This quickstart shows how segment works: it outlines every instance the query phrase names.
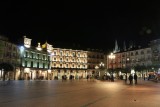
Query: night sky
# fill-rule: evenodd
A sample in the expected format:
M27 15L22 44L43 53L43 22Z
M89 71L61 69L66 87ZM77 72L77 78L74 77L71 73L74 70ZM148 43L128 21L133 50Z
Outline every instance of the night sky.
M109 2L110 1L103 2L99 1L85 2L76 1L54 2L41 1L35 2L26 1L17 2L11 1L5 1L0 3L0 34L9 37L12 42L17 42L17 40L25 35L33 40L33 45L37 44L38 41L44 43L47 39L47 42L53 45L53 47L67 48L71 47L78 48L94 48L106 50L112 50L114 46L116 39L121 47L122 48L123 43L125 40L127 47L131 40L137 45L145 45L151 40L159 38L160 34L160 8L159 3L152 0L152 2L142 1L135 2L127 1L129 2L118 1L120 2L115 1Z

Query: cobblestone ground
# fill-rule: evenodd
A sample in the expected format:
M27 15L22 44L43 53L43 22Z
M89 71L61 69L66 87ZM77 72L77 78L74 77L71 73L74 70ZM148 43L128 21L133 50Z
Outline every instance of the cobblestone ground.
M47 81L18 81L4 82L0 81L0 107L160 107L160 84L159 82L149 81L145 81L140 79L138 80L138 84L134 84L130 85L122 80L115 80L115 82L106 81L94 80L88 80L88 81L84 79L85 80L79 80L69 81L71 80L63 81L59 80Z

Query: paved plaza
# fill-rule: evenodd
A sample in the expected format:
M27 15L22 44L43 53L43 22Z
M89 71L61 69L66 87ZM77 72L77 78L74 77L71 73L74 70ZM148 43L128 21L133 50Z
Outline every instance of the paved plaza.
M137 85L133 84L134 85L129 85L129 83L125 84L123 80L115 80L115 82L106 81L94 80L88 80L82 79L84 80L79 80L69 81L71 80L64 81L60 80L40 81L12 81L9 83L2 83L2 81L0 81L0 107L160 107L160 83L155 82L153 81L146 81L139 79Z

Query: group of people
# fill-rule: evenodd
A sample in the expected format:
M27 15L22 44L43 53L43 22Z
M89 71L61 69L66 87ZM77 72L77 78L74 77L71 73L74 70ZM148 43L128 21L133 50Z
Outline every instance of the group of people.
M133 85L133 81L134 79L136 85L137 83L137 74L135 73L134 75L130 74L128 78L131 85L132 83ZM127 75L124 76L125 84L127 81Z
M129 76L129 79L131 85L133 82L133 78L135 82L136 85L137 83L137 74L135 73L133 77L131 73Z

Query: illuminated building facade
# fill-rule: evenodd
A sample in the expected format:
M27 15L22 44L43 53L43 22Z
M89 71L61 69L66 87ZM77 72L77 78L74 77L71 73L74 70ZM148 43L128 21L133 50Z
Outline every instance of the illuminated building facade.
M16 74L20 74L19 77L19 79L29 80L30 79L41 79L41 80L45 79L49 79L50 77L50 67L51 69L50 64L51 58L50 51L52 50L51 45L50 46L47 42L41 47L39 42L37 47L32 47L31 44L31 39L25 37L27 36L24 36L24 37L24 46L20 46L19 49L20 47L21 59L20 57L21 63L19 73ZM47 47L48 45L49 47L49 48Z
M27 38L24 35L24 46L20 46L21 60L21 64L20 69L18 74L20 74L20 79L25 79L23 80L31 79L35 79L35 80L39 79L43 80L45 79L49 80L58 79L62 79L62 76L66 75L66 76L68 80L71 74L74 78L75 79L86 78L87 70L87 51L79 50L65 49L57 48L53 48L52 45L48 44L47 42L41 46L39 42L37 47L32 47L31 44L31 39Z
M114 53L115 57L115 59L113 59L113 63L110 58L109 60L109 54L107 57L107 68L110 69L111 69L111 68L113 64L113 69L116 70L118 70L120 73L119 75L121 75L121 72L123 70L125 70L126 73L128 69L130 73L134 73L137 71L135 71L136 69L134 68L140 67L144 69L145 68L152 66L152 51L150 47L146 48L145 48L130 50L123 52ZM139 76L142 76L145 72L145 75L148 71L144 72L138 72L140 73ZM133 71L131 70L134 69Z
M65 75L66 75L66 76L68 80L71 74L74 78L74 79L85 78L86 78L87 70L87 51L80 50L64 49L58 48L54 48L52 52L52 58L51 67L52 73L55 79L56 76L58 79L62 79L62 76Z

